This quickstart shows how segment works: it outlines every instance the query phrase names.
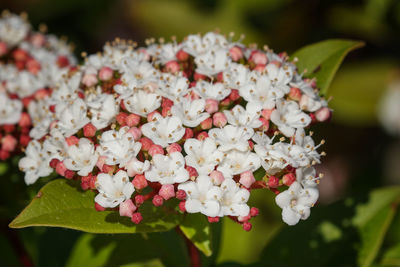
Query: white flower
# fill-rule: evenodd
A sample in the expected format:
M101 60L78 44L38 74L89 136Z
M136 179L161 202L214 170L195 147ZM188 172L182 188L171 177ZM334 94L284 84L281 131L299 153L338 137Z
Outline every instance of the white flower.
M57 85L53 90L51 97L49 100L51 104L55 104L56 105L60 103L65 103L66 101L70 102L78 98L78 93L80 82L82 77L82 73L78 71L73 74L70 78L63 77L59 80L58 81Z
M12 14L7 14L0 18L0 40L1 40L7 43L11 47L17 44L24 39L27 35L30 29L30 26L25 19L24 19L19 16Z
M298 223L300 219L304 220L308 218L310 214L310 209L315 203L319 197L319 193L317 188L311 187L307 188L303 188L299 183L295 181L286 191L282 192L276 196L275 200L278 206L282 208L282 217L283 221L289 225L294 225Z
M224 71L228 67L231 62L231 59L227 50L225 49L213 49L215 50L210 50L203 54L196 56L195 61L197 67L195 72L208 76L213 76L219 73Z
M119 167L123 167L133 158L138 154L141 148L141 142L135 142L132 134L128 132L129 127L122 127L118 131L114 130L110 130L102 133L100 141L100 145L97 149L100 155L101 156L106 156L105 163L109 165L114 165L119 164Z
M229 152L228 152L223 161L218 167L217 170L223 173L225 178L231 178L234 176L246 171L254 171L258 169L261 165L260 157L256 153L250 152L243 152L234 150Z
M96 187L99 193L95 198L95 202L101 206L105 208L113 208L117 206L127 199L131 197L134 191L134 187L125 171L120 170L116 174L112 176L108 174L102 173L98 174L96 183Z
M119 111L119 106L116 101L113 95L107 94L102 94L99 92L94 95L88 95L85 99L90 111L91 115L91 123L98 129L102 129L110 125L110 124L115 118Z
M223 157L223 153L218 150L217 149L215 141L211 138L206 138L202 141L195 139L191 138L186 140L184 146L184 150L188 156L185 156L186 164L196 169L199 175L207 175L213 171L216 165L217 165L221 162Z
M255 76L256 74L251 72L248 67L245 66L241 64L235 63L231 63L226 71L224 71L223 76L224 83L230 88L235 89L239 89L243 86L244 86L248 83L252 76Z
M44 99L34 101L30 101L28 108L28 112L30 117L32 121L33 127L29 133L30 137L38 140L47 134L49 130L49 127L54 118L53 119L54 114L49 111L50 104L49 97Z
M306 167L304 168L297 168L296 171L296 176L297 182L301 183L304 187L315 187L319 184L320 178L320 177L316 175L316 171L315 168L311 167Z
M228 216L246 216L249 214L250 210L249 206L246 204L249 198L250 194L248 190L243 188L241 189L233 179L225 179L220 186L223 192L222 197L220 201L221 208L220 212L219 217Z
M384 93L379 102L378 111L378 117L385 130L389 133L395 136L400 136L400 82L398 81L390 84L388 89Z
M185 208L188 213L201 213L207 216L211 217L215 217L219 215L220 211L220 205L219 201L222 195L221 189L213 184L209 176L202 175L197 177L196 181L190 181L179 185L178 189L185 191L187 196L185 204Z
M208 99L214 99L219 101L222 100L228 96L231 92L231 90L222 83L211 83L201 80L196 83L196 85L193 89L195 92L203 98Z
M157 63L165 64L166 63L173 60L176 60L176 56L177 52L181 49L182 45L181 44L171 43L167 43L165 44L156 44L152 45L147 48L147 52L155 58Z
M160 77L158 92L161 95L174 101L181 101L181 98L188 93L189 81L188 79L184 77L179 75L177 76L167 73L163 73Z
M5 92L1 92L0 95L0 125L11 124L17 124L20 119L23 106L21 101L17 100L18 99L13 100L9 98L8 97Z
M51 174L53 170L49 165L49 159L43 149L42 145L36 140L32 140L28 145L25 152L26 156L19 161L19 169L25 173L25 183L28 185L35 183L39 177L43 177L47 176Z
M55 127L61 131L67 137L72 135L76 133L88 123L91 122L87 116L87 108L85 102L79 98L65 105L60 104L56 106L56 113L59 120Z
M145 162L140 161L136 158L132 158L126 165L125 167L129 176L132 177L136 175L137 174L142 174L148 170L149 170L150 166L150 162L147 160L143 161Z
M209 32L202 37L199 35L189 35L183 43L183 50L193 56L197 56L197 55L205 53L209 50L213 48L218 47L226 48L228 45L228 43L224 36L211 32Z
M124 77L127 80L121 80L128 84L132 83L132 79L134 82L138 87L142 87L145 84L151 81L156 81L159 75L159 73L149 62L130 57L126 57L121 60L122 64L118 68L125 74Z
M182 103L177 103L171 108L171 112L174 116L179 117L182 121L183 124L188 127L195 127L199 125L199 124L210 116L210 114L206 112L203 112L205 108L206 103L204 99L198 99L191 101L188 99L185 101L180 102Z
M147 115L160 107L162 99L160 95L153 93L148 93L143 90L138 90L130 97L125 99L124 103L127 110L132 113L138 114L145 117Z
M157 154L153 156L150 170L145 172L145 177L148 181L153 182L158 182L162 184L168 184L181 183L187 181L189 178L189 174L185 167L185 161L183 155L179 152L176 152L166 155Z
M141 130L143 135L151 139L154 143L163 146L161 147L166 147L170 144L178 141L182 138L185 133L185 129L182 125L182 121L179 117L173 116L164 118L159 114L155 114L153 117L153 121L147 123L142 126Z
M277 102L277 107L271 114L271 120L285 136L290 137L294 135L296 128L304 128L308 126L311 122L310 116L300 110L299 105L294 101L286 101L282 100Z
M224 110L224 113L227 119L229 124L237 126L241 126L245 127L256 128L260 127L263 123L258 119L260 118L262 106L257 104L249 103L247 103L246 108L245 110L241 105L237 105L231 110Z
M296 130L295 139L295 143L289 146L288 149L289 153L288 153L295 163L296 164L290 164L294 167L300 167L298 166L304 167L308 166L312 164L320 163L320 155L317 150L318 147L325 143L322 141L319 145L315 146L315 144L311 136L306 136L304 129L300 128Z
M50 135L46 137L45 141L43 143L43 149L48 156L49 159L53 159L55 158L60 160L61 161L66 157L67 151L68 146L64 137L62 133L56 129L52 129L51 133Z
M327 102L317 96L313 98L308 96L308 95L303 94L300 100L299 104L302 110L305 110L310 112L314 112L318 110L323 107L327 106Z
M80 138L78 144L69 146L66 150L67 155L65 160L63 162L67 169L77 171L77 174L81 176L85 176L89 174L93 169L96 164L99 157L95 150L94 144L90 140L86 138Z
M234 126L232 125L226 125L225 127L220 129L218 128L214 128L209 131L209 136L214 139L219 146L218 150L225 152L230 150L249 151L249 145L248 141L253 135L255 131L251 128Z

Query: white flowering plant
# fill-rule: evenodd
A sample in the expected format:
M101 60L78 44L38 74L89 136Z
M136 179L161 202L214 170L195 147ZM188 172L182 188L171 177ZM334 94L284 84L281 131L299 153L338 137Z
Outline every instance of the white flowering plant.
M26 14L16 15L5 10L0 17L0 140L0 160L5 160L13 155L21 153L34 136L40 135L53 119L48 116L49 100L52 89L60 77L68 72L71 67L76 64L76 60L72 53L72 47L63 40L49 34L45 34L45 26L41 25L41 31L34 31L28 21ZM42 170L41 175L49 175L46 171Z
M339 40L327 41L303 48L290 57L285 53L276 54L268 47L245 46L232 35L226 36L213 32L202 35L190 35L180 42L173 38L170 42L150 40L142 47L131 41L117 40L105 45L102 52L84 57L84 63L61 77L47 100L43 116L50 119L48 124L35 127L30 132L31 139L18 166L25 175L25 183L31 184L53 172L65 178L50 182L41 190L33 201L9 226L16 228L39 225L64 227L95 233L132 233L166 231L175 227L206 255L212 254L208 234L195 234L205 231L209 223L216 223L223 217L228 217L247 231L252 229L251 219L259 214L259 210L248 203L254 190L267 190L276 194L275 202L282 210L282 220L290 226L308 218L319 197L318 184L322 176L314 168L325 154L320 148L325 140L314 141L311 128L315 124L329 121L332 112L324 95L334 74L346 54L359 46L358 42Z

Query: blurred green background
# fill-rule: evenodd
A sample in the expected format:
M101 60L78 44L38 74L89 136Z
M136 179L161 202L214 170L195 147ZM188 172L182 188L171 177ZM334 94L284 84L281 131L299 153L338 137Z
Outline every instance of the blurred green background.
M258 43L261 48L265 43L277 52L286 51L290 54L304 45L330 38L345 38L363 40L367 43L365 47L350 54L336 76L328 94L334 114L331 123L318 126L316 139L327 139L324 149L328 155L319 169L325 176L321 183L321 201L312 211L311 218L295 227L288 227L281 223L280 211L274 204L272 192L254 192L251 202L261 209L261 214L253 222L253 230L249 232L242 231L239 226L229 220L224 221L219 251L216 262L231 266L233 261L242 264L258 264L262 266L353 266L362 265L359 258L367 258L374 254L373 263L377 266L400 266L400 214L396 207L386 215L383 203L374 205L369 198L369 192L384 186L393 186L388 190L397 190L400 183L400 136L389 136L380 125L377 114L381 97L390 84L399 79L400 45L400 0L236 0L142 0L1 0L0 7L18 13L26 11L32 24L36 27L43 22L48 26L49 32L65 36L76 45L76 55L83 51L94 53L100 50L105 42L118 37L135 40L143 45L145 38L178 36L178 40L190 33L205 32L216 29L226 34L234 32L237 39L245 33L244 43ZM16 231L7 229L7 225L46 181L42 180L25 190L21 175L15 171L15 162L0 167L2 183L1 190L1 250L11 267L20 265L21 259L36 266L64 266L77 239L82 240L80 233L69 230L35 228ZM379 225L388 225L377 229L383 233L378 245L370 245L375 251L363 250L375 237L364 233L350 221L361 221L365 213L375 215L379 218L388 218L389 222L373 222ZM152 266L160 263L153 260L145 264ZM391 195L385 191L380 195L385 196ZM398 203L394 197L389 203ZM364 205L364 209L359 210L360 205Z

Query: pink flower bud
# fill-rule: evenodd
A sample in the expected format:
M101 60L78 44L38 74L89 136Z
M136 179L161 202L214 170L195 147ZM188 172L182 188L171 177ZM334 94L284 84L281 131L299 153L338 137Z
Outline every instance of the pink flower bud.
M59 68L63 68L68 66L70 63L68 57L64 56L59 56L57 59L56 65L57 64Z
M136 195L135 198L135 202L136 206L139 206L144 203L145 199L143 195Z
M96 166L101 170L103 169L103 165L104 165L107 158L106 156L100 156L97 161Z
M90 123L86 124L83 128L83 133L85 137L90 137L88 138L95 136L97 130L95 126L93 124Z
M186 206L185 208L186 202L187 201L181 201L179 204L179 208L181 212L185 213L186 211Z
M164 200L163 199L160 195L155 195L153 198L152 202L154 206L158 207L163 205Z
M5 135L7 136L3 137L1 141L2 145L2 150L8 151L10 152L14 151L18 143L16 138L10 135Z
M243 185L248 188L250 188L252 184L256 181L252 172L251 171L247 171L240 174L240 178L239 182Z
M97 80L96 74L95 74L88 73L84 75L82 79L82 83L87 87L91 87L97 84L98 82L98 78Z
M248 232L249 231L252 229L252 224L248 222L244 222L243 225L243 229Z
M176 152L180 152L182 151L182 147L178 144L177 143L173 143L169 145L166 149L169 154Z
M139 174L137 175L136 175L132 181L132 183L136 189L140 190L143 189L148 186L148 183L144 175L140 174Z
M43 89L39 89L41 90L37 90L34 94L34 98L37 99L43 99L49 96L50 94L49 90Z
M131 219L131 221L137 225L138 224L143 220L143 218L140 212L135 212L137 213L133 213Z
M119 205L119 212L120 216L123 216L132 217L133 214L137 209L132 200L133 199L127 199Z
M183 140L185 140L191 138L194 136L193 131L192 129L188 128L185 129L185 135L184 133Z
M318 121L323 122L329 120L331 117L331 111L326 107L322 107L322 108L315 112L315 117Z
M250 216L252 217L256 217L259 213L259 212L258 208L254 207L253 206L250 210Z
M300 100L302 96L301 90L300 89L295 87L291 87L290 89L289 98L291 98L291 99L296 101L300 101Z
M160 105L164 108L165 107L172 107L174 104L175 103L171 100L167 98L164 98L163 96L162 101L162 105Z
M183 190L179 189L176 193L176 198L180 200L185 200L186 198L186 192Z
M101 206L101 205L96 202L95 203L95 207L96 211L105 211L105 208Z
M133 128L130 128L128 132L132 135L135 141L139 140L139 139L142 135L142 133L140 129L136 127L131 127Z
M39 62L33 59L29 59L26 64L26 69L33 74L35 74L35 75L41 70L41 66Z
M0 150L0 160L6 160L10 157L10 153L9 152L4 150Z
M64 178L71 179L75 176L75 172L71 170L68 170L68 168L65 172L64 176L66 177Z
M182 49L178 51L176 55L176 58L180 61L185 61L189 59L189 54L184 51Z
M135 114L129 114L125 119L125 121L127 125L127 126L131 127L136 126L140 123L140 119L141 117L139 115Z
M310 97L308 95L304 94L303 94L300 99L299 101L299 105L301 109L307 109L307 107L310 101Z
M232 89L230 95L229 94L229 98L231 101L235 101L237 100L241 97L238 90L234 89Z
M56 173L57 173L62 176L65 176L65 173L67 169L63 163L62 161L59 161L56 166Z
M227 121L227 119L224 113L220 112L218 112L213 115L213 122L214 126L218 127L222 127L226 125Z
M265 70L265 65L261 64L257 64L253 69L253 70L258 72L261 73Z
M161 113L162 116L165 117L170 116L171 114L171 107L163 107Z
M46 43L46 39L44 35L41 33L36 33L34 34L30 37L30 39L31 43L36 47L40 47L44 45Z
M282 178L283 185L284 184L288 186L290 186L295 180L296 182L296 176L292 173L287 173L289 174L285 174Z
M153 143L150 139L146 137L141 137L143 138L139 139L139 141L142 145L142 150L144 151L148 151L153 144Z
M272 64L279 68L281 67L282 63L279 61L276 60L272 61L268 64Z
M26 135L24 134L20 136L19 140L20 146L25 147L28 145L31 139L29 135Z
M204 130L207 130L211 128L212 126L212 122L213 122L212 118L208 118L206 119L200 123L200 128Z
M101 81L105 81L110 80L113 76L113 70L111 68L107 67L102 67L99 72L99 78Z
M153 144L148 151L151 156L154 157L154 155L159 154L164 155L164 151L162 146L155 144Z
M2 56L6 54L8 50L7 45L5 42L1 42L0 40L0 56Z
M219 222L219 217L210 217L208 216L207 218L209 223L215 223Z
M185 167L189 174L190 179L191 178L199 176L198 175L198 173L196 169L190 166L187 166Z
M233 61L237 61L241 59L243 57L243 53L241 48L237 46L232 47L229 51L230 57L231 57Z
M153 121L154 115L157 114L161 114L156 110L152 112L147 115L147 120L150 121L148 122Z
M196 72L195 72L194 76L194 80L197 81L202 80L206 80L207 76L203 75L204 74L200 74Z
M206 131L201 131L203 132L198 133L196 138L201 141L210 136L208 134Z
M15 50L14 50L12 54L15 60L18 61L27 61L29 57L28 52L20 48L19 48Z
M262 117L263 117L267 120L270 120L271 113L272 113L274 109L263 109L261 113Z
M5 125L3 125L3 129L6 133L10 133L14 131L15 129L15 125L9 124Z
M49 164L50 167L52 168L56 168L57 164L61 161L60 160L55 158L51 160Z
M206 102L205 108L206 112L208 112L210 114L214 113L218 111L218 107L219 103L217 100L211 99L207 99Z
M175 196L174 186L171 184L164 184L166 185L162 185L160 191L159 190L159 194L163 199L167 200Z
M209 176L210 176L212 182L216 185L220 185L224 180L225 179L223 174L222 173L222 172L215 170L211 172Z
M167 62L165 66L167 72L171 73L175 73L179 72L180 67L178 62L177 62L173 60L168 62Z
M232 102L230 98L229 99L229 95L228 97L224 99L221 101L220 100L220 105L225 107L230 105Z
M125 126L126 124L126 119L128 116L129 115L123 112L120 112L120 113L116 115L116 119L119 125L120 124L121 126Z
M115 168L115 166L111 165L103 164L101 171L104 173L112 174L110 173L114 172Z
M251 62L257 65L259 64L266 65L268 61L267 55L263 52L255 50L255 51L252 52L250 58L249 57L249 62Z
M66 137L65 140L69 147L70 146L75 145L79 143L79 138L78 138L75 136L69 136L71 137Z
M270 176L268 180L268 184L267 182L268 187L273 188L277 188L279 185L279 180L278 178L274 176Z

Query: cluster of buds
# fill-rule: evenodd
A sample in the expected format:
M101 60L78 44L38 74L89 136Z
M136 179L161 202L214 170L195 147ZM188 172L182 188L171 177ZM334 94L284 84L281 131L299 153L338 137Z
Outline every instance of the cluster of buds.
M319 179L313 166L319 162L323 152L319 153L308 129L311 124L328 120L331 112L325 100L320 97L314 81L305 79L298 73L294 62L290 62L286 54L276 54L268 48L260 49L232 41L233 35L227 37L211 32L204 35L190 35L179 43L173 37L171 42L148 40L145 47L138 47L135 42L118 40L105 46L103 52L85 57L84 64L69 72L54 89L46 113L52 120L48 128L30 142L18 166L24 171L26 184L34 183L39 177L48 175L54 170L64 178L80 180L83 190L94 190L98 193L94 200L96 210L118 209L121 216L128 216L136 225L142 221L141 206L147 200L157 207L174 198L179 200L181 212L205 214L210 222L216 222L222 217L227 216L242 225L245 230L251 230L250 219L258 214L258 209L247 204L252 190L263 188L277 193L276 202L283 210L282 215L284 222L292 225L309 216L311 207L316 203L318 196L317 186Z
M75 64L75 60L71 53L71 49L65 42L58 39L55 36L33 31L24 14L18 16L5 11L0 17L0 160L5 160L11 155L24 149L30 141L30 131L33 125L40 124L42 119L43 108L47 108L46 100L51 93L51 89L55 84L57 79L64 73L68 72L68 68L71 64ZM35 135L35 131L31 134Z

